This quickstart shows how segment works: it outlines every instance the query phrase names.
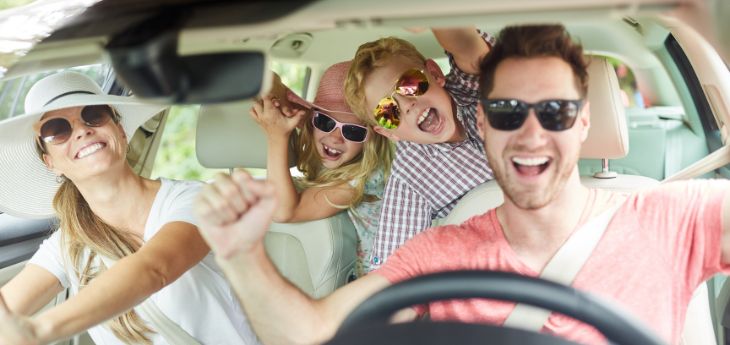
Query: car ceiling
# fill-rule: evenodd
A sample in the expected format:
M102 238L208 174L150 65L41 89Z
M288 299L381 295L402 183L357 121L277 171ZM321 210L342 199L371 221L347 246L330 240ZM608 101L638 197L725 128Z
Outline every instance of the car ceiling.
M113 35L126 29L145 19L159 17L181 16L183 22L181 26L188 29L217 27L243 23L255 24L274 20L292 12L308 4L314 0L284 1L250 1L216 0L103 0L90 7L82 14L78 16L47 38L48 42L63 40Z
M465 0L445 2L441 0L399 1L381 0L255 1L185 0L104 0L92 6L42 42L8 72L8 76L21 75L39 70L100 61L104 53L103 48L110 36L128 29L143 20L159 16L170 16L174 13L181 18L180 53L185 54L212 51L259 49L267 50L278 40L294 33L307 32L313 37L311 46L296 60L323 66L351 56L359 44L383 36L396 35L415 42L427 56L441 56L441 51L429 33L414 33L403 28L439 26L455 26L473 23L490 32L496 32L505 25L532 22L563 22L579 38L583 37L588 50L624 55L633 64L642 65L655 63L646 54L646 48L631 49L644 44L634 28L621 20L626 16L636 18L651 17L676 7L678 0L555 0L551 1L517 0Z

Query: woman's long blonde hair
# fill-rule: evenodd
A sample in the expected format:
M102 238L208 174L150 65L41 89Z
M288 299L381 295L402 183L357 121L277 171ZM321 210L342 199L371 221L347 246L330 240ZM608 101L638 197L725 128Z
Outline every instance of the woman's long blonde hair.
M61 249L66 253L75 272L79 278L79 289L83 288L108 268L101 262L100 256L105 256L117 260L138 251L142 240L129 232L121 231L106 223L93 212L81 193L71 180L64 178L53 200L53 206L59 218L59 229L61 229ZM153 331L145 325L144 321L132 309L108 321L107 325L116 337L128 344L152 344L149 336ZM43 142L36 139L36 148L42 160L46 151ZM113 119L115 123L119 123L119 117L114 110Z
M297 167L304 174L304 179L300 181L301 187L324 187L338 185L344 182L356 181L354 197L348 205L332 205L341 208L352 208L362 202L365 195L365 185L372 175L380 169L384 172L384 182L389 175L392 160L394 155L392 146L388 139L374 132L372 126L367 125L369 138L363 145L362 151L351 160L334 169L328 169L323 166L321 159L314 145L313 126L311 121L305 121L296 144L296 151L298 155Z

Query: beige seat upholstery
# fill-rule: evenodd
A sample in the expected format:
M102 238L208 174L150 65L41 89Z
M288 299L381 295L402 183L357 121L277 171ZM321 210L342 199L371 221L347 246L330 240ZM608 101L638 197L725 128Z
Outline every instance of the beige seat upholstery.
M273 223L265 239L265 246L270 257L281 273L294 284L313 297L325 296L347 282L353 275L356 258L356 231L346 212L341 212L334 216L326 219L308 222L285 224ZM201 106L196 133L196 154L201 164L209 168L231 168L235 167L258 168L266 168L266 136L248 114L251 102L238 102L226 104Z
M619 84L614 70L608 62L601 58L593 58L589 66L590 77L588 99L590 103L591 119L591 129L588 137L582 148L581 158L594 159L614 159L624 157L629 150L628 133L624 109L619 96ZM694 294L687 313L683 342L688 345L706 345L715 344L707 288L704 283ZM498 184L493 180L479 186L463 197L448 216L438 224L458 224L475 215L481 214L502 204L504 196ZM588 187L595 188L609 189L614 191L631 193L647 187L656 186L660 182L644 176L612 174L604 161L604 171L593 176L581 176L581 182Z

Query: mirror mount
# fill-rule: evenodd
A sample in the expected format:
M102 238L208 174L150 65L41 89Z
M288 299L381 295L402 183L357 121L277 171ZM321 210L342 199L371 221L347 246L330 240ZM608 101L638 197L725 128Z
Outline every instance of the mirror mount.
M138 97L168 104L204 104L226 102L251 98L259 94L268 84L270 78L265 52L259 51L216 52L182 56L177 52L181 28L189 16L180 10L151 17L128 29L113 36L105 48L118 78Z

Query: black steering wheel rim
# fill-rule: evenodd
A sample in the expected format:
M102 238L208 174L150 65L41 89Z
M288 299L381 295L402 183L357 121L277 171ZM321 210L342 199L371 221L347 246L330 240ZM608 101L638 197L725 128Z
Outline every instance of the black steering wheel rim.
M570 287L548 281L507 272L483 271L450 271L420 276L388 287L372 296L358 306L345 320L336 335L344 334L364 325L387 325L391 316L399 310L416 305L442 300L480 298L509 301L531 305L560 313L591 325L601 332L612 343L621 344L664 345L666 344L638 320L622 311L594 297Z

